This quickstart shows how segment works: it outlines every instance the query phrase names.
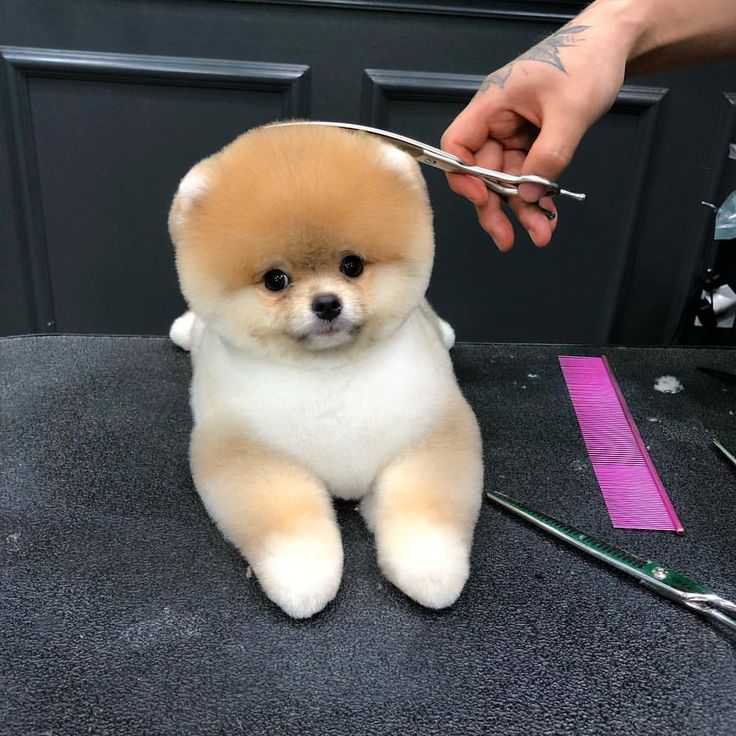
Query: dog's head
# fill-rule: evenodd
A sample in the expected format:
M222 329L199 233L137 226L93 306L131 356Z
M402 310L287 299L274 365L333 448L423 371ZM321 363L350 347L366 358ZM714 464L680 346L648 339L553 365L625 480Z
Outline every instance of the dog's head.
M369 134L316 125L267 126L249 131L218 153L199 163L182 179L170 213L169 226L177 254L177 267L183 294L199 317L236 346L273 355L338 350L347 346L378 340L394 331L420 302L428 285L434 250L432 219L425 182L413 158Z

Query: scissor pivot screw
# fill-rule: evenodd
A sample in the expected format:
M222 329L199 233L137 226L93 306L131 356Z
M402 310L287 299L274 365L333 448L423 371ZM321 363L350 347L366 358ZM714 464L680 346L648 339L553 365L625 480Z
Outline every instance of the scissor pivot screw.
M659 566L652 569L651 574L659 580L664 580L667 576L667 570L663 567Z

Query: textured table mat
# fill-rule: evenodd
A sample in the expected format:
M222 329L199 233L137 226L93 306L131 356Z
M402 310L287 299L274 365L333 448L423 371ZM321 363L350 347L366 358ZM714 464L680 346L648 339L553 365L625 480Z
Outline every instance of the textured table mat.
M736 639L690 612L666 601L486 503L476 531L470 582L453 609L433 613L414 604L381 578L372 541L352 503L338 505L346 554L343 584L336 600L312 620L293 622L264 597L240 556L223 540L199 503L187 470L189 359L162 338L50 337L0 339L0 733L5 734L444 734L736 734ZM696 370L698 364L734 370L736 352L725 350L612 348L605 350L663 481L687 531L682 538L669 533L612 530L557 363L559 353L601 354L594 349L549 346L460 344L453 353L462 388L479 416L485 442L487 485L640 555L659 559L736 599L736 474L708 444L713 433L736 448L736 390ZM675 375L685 388L678 394L656 393L653 383L662 374Z

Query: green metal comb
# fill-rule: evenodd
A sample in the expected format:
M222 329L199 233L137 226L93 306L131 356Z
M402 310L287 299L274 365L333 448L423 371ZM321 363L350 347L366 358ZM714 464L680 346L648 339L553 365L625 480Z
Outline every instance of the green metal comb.
M502 494L485 493L490 500L541 528L560 539L638 580L643 585L665 597L683 605L736 631L736 604L716 594L708 587L657 562L642 559L617 548L543 513L533 510Z

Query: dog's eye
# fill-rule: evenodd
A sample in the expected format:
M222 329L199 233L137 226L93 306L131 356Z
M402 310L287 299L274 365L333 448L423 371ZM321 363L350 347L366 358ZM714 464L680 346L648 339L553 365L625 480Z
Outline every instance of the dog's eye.
M355 255L348 255L343 258L340 265L340 271L345 275L352 278L358 277L363 271L363 262L359 256Z
M280 291L286 288L290 281L289 277L286 273L279 269L273 269L264 274L264 284L266 288L272 291Z

